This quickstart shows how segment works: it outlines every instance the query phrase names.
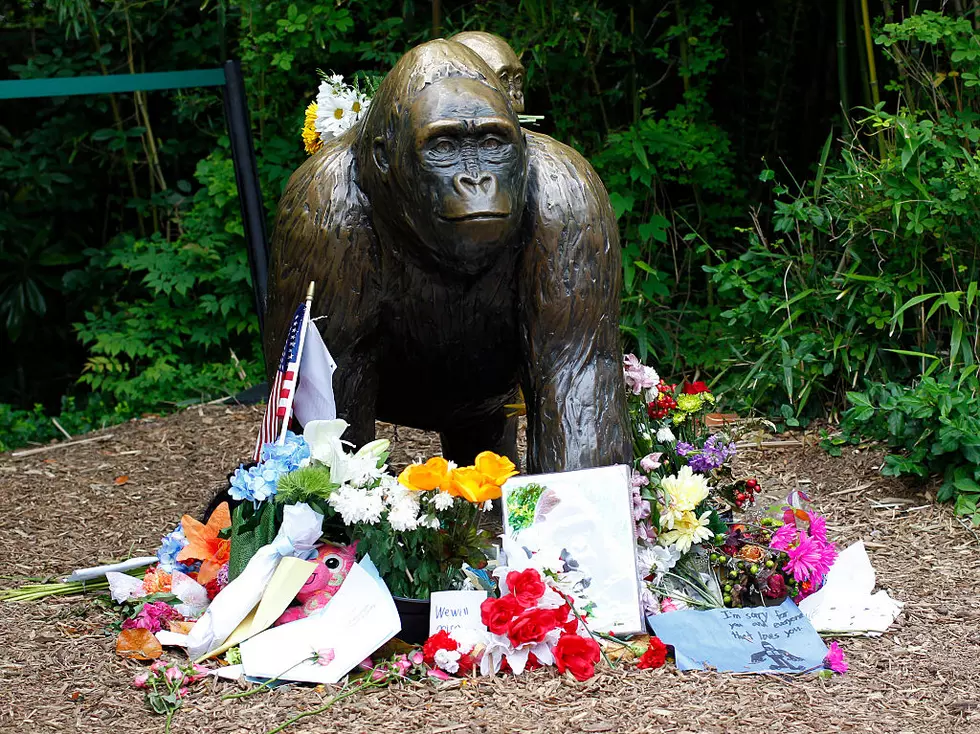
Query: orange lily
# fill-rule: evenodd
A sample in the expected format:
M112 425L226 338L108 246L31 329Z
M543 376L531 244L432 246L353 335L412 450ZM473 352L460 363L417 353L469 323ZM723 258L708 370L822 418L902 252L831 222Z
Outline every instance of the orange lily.
M214 579L220 569L230 558L230 540L217 537L219 532L232 524L228 505L225 501L216 508L205 525L189 515L184 515L181 522L188 545L183 548L176 558L181 562L196 560L203 561L197 577L198 582L203 585Z

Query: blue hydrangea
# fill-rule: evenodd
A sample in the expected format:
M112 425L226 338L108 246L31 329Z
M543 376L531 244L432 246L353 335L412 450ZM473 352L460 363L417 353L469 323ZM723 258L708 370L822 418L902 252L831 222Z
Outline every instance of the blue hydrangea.
M159 562L159 567L167 573L173 573L175 569L187 574L199 569L200 562L185 564L177 561L177 556L188 543L181 526L179 524L176 529L162 538L161 545L156 554Z
M290 467L285 461L270 459L248 469L240 466L231 479L229 493L233 499L241 501L263 502L276 494L276 485L279 477L290 472Z
M288 467L286 471L292 471L300 467L304 461L310 458L311 454L310 447L303 437L288 431L283 445L272 442L263 445L261 456L262 461L274 461L281 462Z

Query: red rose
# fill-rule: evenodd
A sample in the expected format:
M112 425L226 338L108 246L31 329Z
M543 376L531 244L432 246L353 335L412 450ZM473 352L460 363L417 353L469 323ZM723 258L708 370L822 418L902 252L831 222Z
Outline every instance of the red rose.
M506 584L510 592L523 608L532 607L543 595L545 591L545 585L537 569L529 568L521 572L511 571L506 575Z
M683 393L691 395L709 392L706 382L700 381L696 381L692 383L686 383L683 388Z
M424 644L422 649L424 661L428 666L435 667L434 656L438 650L456 650L459 644L444 630L440 630L429 638Z
M514 617L521 612L522 608L511 593L499 598L488 598L481 603L481 619L491 633L501 635L506 634L509 626Z
M575 634L563 633L555 646L553 651L558 671L563 674L567 669L579 681L589 680L595 674L595 666L600 658L600 652L599 645L590 637L583 637Z
M537 669L543 667L536 657L533 653L529 653L525 666L525 671L532 671Z
M554 610L536 609L528 609L520 613L511 623L507 632L508 637L511 643L515 648L527 643L539 643L543 641L547 633L556 627Z
M656 636L650 638L650 644L639 660L637 667L641 669L655 669L663 666L665 662L667 650L666 645Z

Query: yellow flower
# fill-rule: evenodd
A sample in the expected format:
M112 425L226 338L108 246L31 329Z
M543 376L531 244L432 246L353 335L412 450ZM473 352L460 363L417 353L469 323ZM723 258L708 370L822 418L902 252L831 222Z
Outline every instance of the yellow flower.
M317 116L318 106L316 102L312 102L305 111L304 124L302 132L302 137L306 152L311 155L315 153L321 149L323 144L319 133L315 128L315 123Z
M661 486L666 495L664 508L661 513L661 520L663 527L673 529L684 513L693 511L696 507L708 497L709 492L708 479L704 476L693 472L690 466L684 465L677 474L666 477L661 481Z
M442 457L431 457L425 464L412 464L405 468L398 478L399 482L410 490L419 491L430 491L438 488L446 481L449 470L448 461Z
M461 497L474 504L481 504L489 500L501 498L501 488L493 480L475 467L456 468L452 470L442 490L453 496Z
M489 451L484 451L477 455L475 462L475 468L488 477L497 485L501 485L509 478L518 474L515 464L507 457L501 456Z
M711 538L713 534L708 526L711 511L706 511L699 517L695 516L693 512L686 510L676 522L673 529L660 535L660 541L665 545L675 545L677 549L683 553L689 551L692 545Z

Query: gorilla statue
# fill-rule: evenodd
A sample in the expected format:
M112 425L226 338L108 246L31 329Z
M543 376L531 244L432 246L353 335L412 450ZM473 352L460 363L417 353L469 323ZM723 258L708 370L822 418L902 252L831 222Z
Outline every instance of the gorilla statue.
M514 111L519 114L524 112L524 102L523 83L525 70L517 55L503 38L483 31L465 31L452 36L449 40L463 44L477 53L490 67L507 91Z
M338 366L333 381L339 416L351 424L345 437L359 446L375 437L375 419L439 432L445 457L468 465L480 450L493 450L516 459L516 420L506 406L524 397L528 424L528 471L561 471L630 461L631 456L619 330L621 259L616 221L605 190L592 168L577 152L551 138L521 129L506 89L488 65L471 49L454 41L434 40L409 50L382 81L363 120L327 144L292 174L279 205L273 238L264 346L268 370L275 371L292 314L313 279L317 286L311 312Z

